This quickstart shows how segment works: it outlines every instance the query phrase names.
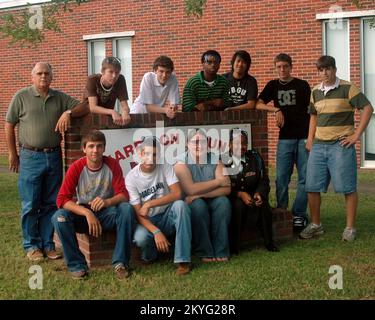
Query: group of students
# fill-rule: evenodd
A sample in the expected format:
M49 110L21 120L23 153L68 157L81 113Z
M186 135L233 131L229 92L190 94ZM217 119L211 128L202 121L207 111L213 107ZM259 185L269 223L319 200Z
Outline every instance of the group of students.
M85 228L94 236L100 235L102 229L116 229L118 235L113 257L113 264L118 278L125 278L130 275L129 264L134 214L138 222L134 235L134 242L142 248L142 258L147 262L154 261L158 251L165 252L170 250L170 236L174 234L175 261L178 265L177 274L190 273L190 257L192 252L204 262L227 261L231 253L238 253L241 225L251 211L262 231L267 250L278 251L272 240L272 214L268 203L269 183L262 158L255 150L247 150L249 139L244 131L232 129L230 137L230 152L219 160L207 150L207 138L203 130L192 130L188 135L186 153L177 158L173 166L156 162L159 145L157 138L147 136L138 148L142 161L127 174L125 183L118 162L104 156L105 138L100 132L92 132L82 140L82 147L86 156L70 166L58 195L59 185L62 181L60 140L62 133L67 130L71 117L78 117L90 111L111 116L115 124L125 125L131 122L130 113L151 112L163 113L169 118L174 118L178 112L247 109L257 109L272 112L280 129L276 163L276 194L277 208L288 208L288 187L295 164L298 172L297 194L292 208L294 227L303 229L299 237L306 239L320 235L324 232L320 220L320 192L326 192L331 179L336 192L345 193L347 223L342 239L348 241L355 240L354 223L358 199L356 191L356 158L354 145L365 129L373 112L371 104L354 85L337 77L334 57L320 56L316 64L322 82L311 91L308 83L291 75L293 61L289 55L282 53L277 55L273 61L279 78L269 81L258 97L257 81L248 72L251 65L250 55L244 50L236 51L231 61L232 71L222 76L217 74L222 60L218 51L210 50L201 55L202 69L185 84L181 106L177 81L172 60L164 55L154 61L153 71L145 74L141 83L140 93L130 111L125 79L121 73L121 63L117 58L108 57L103 60L101 73L88 78L82 103L62 93L49 88L52 78L52 67L47 63L38 63L32 70L33 86L19 91L12 100L6 118L6 138L9 151L10 170L17 172L20 168L19 187L22 204L22 226L25 249L30 260L37 261L44 255L51 259L62 257L55 250L52 239L53 229L50 225L51 216L56 231L61 239L68 268L76 279L87 276L87 266L74 235L75 228ZM354 108L363 110L358 127L354 127ZM16 151L15 127L19 123L20 157ZM227 176L224 170L238 166L238 173ZM310 207L311 223L307 225L307 203ZM115 110L116 99L121 103L121 114ZM53 210L56 197L59 211ZM54 160L54 172L49 164ZM78 202L73 201L76 191Z
M176 157L172 165L162 159L160 140L154 136L143 137L137 147L140 163L131 169L124 178L119 164L113 159L104 155L106 141L103 133L94 129L82 138L82 149L86 156L74 162L69 168L57 197L57 210L52 219L53 225L61 241L67 266L74 278L85 278L88 269L85 258L80 250L74 232L86 232L97 237L104 230L116 230L117 236L112 261L116 275L120 279L130 277L129 263L132 241L141 249L143 262L150 263L157 259L159 252L168 252L174 247L174 261L178 266L176 273L181 276L191 271L191 254L195 255L204 263L228 261L230 254L239 254L241 232L246 218L253 218L259 226L264 238L266 247L270 251L279 251L272 240L272 215L268 200L270 188L263 161L258 152L247 150L248 140L247 132L239 129L232 129L230 135L229 152L219 157L209 151L208 138L202 129L190 129L186 141L186 152Z

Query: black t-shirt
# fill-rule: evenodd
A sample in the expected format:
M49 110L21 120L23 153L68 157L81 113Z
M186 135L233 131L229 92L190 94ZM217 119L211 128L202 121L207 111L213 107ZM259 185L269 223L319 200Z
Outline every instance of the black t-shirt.
M308 113L308 108L310 100L310 96L311 90L309 84L304 80L295 78L291 81L284 84L277 79L269 81L259 96L266 104L271 101L273 101L275 107L280 109L284 117L284 126L280 128L279 139L306 139L308 135L309 123L310 117Z
M250 100L256 100L258 93L258 88L256 79L252 75L247 74L241 79L234 79L232 72L230 72L223 75L228 80L230 84L230 88L229 95L232 102L232 107L241 105L246 103Z

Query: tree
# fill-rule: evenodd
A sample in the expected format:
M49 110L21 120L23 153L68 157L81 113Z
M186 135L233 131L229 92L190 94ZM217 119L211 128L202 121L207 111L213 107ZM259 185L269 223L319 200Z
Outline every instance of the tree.
M46 31L61 32L58 21L59 17L62 12L71 12L73 11L72 7L88 1L90 0L51 0L51 3L35 6L28 4L27 9L23 10L16 14L11 13L0 16L0 33L3 33L2 38L10 37L9 45L19 44L22 47L36 46L44 40Z

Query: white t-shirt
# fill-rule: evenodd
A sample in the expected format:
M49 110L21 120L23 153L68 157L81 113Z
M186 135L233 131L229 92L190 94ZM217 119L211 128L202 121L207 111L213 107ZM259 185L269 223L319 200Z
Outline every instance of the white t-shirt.
M167 100L173 105L180 104L180 97L177 78L173 72L170 77L164 86L158 82L156 73L152 72L147 72L143 77L140 87L140 93L134 102L130 109L130 113L147 113L146 104L153 104L158 106L163 107Z
M143 205L147 201L160 198L170 193L169 186L179 182L172 165L166 164L157 164L153 172L151 173L145 173L140 168L140 163L127 174L125 181L126 187L129 193L130 200L129 202L133 205L139 204ZM167 205L151 208L149 212L148 216L154 216L165 211L169 204Z

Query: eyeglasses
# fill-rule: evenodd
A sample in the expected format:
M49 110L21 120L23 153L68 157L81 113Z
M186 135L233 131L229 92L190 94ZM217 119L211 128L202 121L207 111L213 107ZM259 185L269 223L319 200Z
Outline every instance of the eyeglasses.
M198 144L203 145L207 144L207 140L205 139L198 139L194 140L190 140L189 143L193 144L198 145Z
M210 60L206 59L205 62L206 64L211 65L216 65L216 66L220 64L220 61L212 60Z

